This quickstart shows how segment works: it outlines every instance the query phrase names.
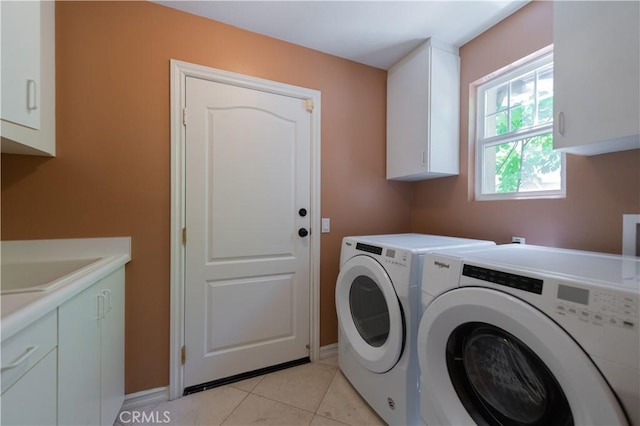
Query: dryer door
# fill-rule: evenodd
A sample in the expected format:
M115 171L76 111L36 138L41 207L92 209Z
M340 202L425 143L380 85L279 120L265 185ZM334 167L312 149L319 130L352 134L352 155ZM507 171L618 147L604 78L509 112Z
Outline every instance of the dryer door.
M372 372L383 373L390 370L399 360L404 343L405 328L400 303L391 280L384 268L374 259L365 255L359 255L348 260L342 267L337 280L336 289L336 306L339 324L345 338L352 347L355 355L363 366Z
M421 409L423 420L428 424L545 425L580 425L589 424L624 425L628 422L620 405L604 378L586 353L565 331L544 314L529 304L503 292L484 288L467 287L453 290L438 297L425 308L418 334L418 350L421 375Z

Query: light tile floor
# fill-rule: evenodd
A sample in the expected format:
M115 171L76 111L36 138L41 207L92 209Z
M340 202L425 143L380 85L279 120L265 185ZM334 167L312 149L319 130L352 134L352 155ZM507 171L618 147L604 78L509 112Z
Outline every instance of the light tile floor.
M385 425L382 421L353 388L338 368L337 356L316 362L287 369L197 393L171 401L140 408L148 419L154 419L150 424L191 425L313 425L320 426L343 425ZM115 426L128 425L123 423L116 422Z

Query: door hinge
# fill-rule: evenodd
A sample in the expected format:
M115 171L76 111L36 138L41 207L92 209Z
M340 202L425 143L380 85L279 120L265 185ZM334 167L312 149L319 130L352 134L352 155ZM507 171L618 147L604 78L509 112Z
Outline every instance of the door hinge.
M181 351L181 365L185 365L186 359L186 346L182 346Z
M182 244L185 245L186 245L187 241L187 228L185 227L183 228L182 229Z
M182 111L183 125L187 126L187 109L185 106Z
M314 108L314 103L313 99L306 99L305 102L305 107L308 112L312 112Z

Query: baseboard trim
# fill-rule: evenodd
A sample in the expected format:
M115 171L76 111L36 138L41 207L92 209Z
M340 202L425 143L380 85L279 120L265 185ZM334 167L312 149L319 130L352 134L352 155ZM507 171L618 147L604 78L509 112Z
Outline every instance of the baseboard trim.
M332 344L320 347L319 359L323 359L328 358L335 356L338 356L338 343L333 343L335 344Z
M168 401L168 387L166 386L147 390L125 395L125 399L123 405L122 410L130 411L145 406L153 404L157 404Z

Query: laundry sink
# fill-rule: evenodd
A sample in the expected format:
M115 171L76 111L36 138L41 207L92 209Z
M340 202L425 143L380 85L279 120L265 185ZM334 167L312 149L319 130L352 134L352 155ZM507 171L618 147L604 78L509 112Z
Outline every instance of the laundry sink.
M74 276L83 272L93 264L102 259L98 258L91 259L80 259L11 263L3 263L1 267L0 294L7 294L31 292L49 291L62 285Z

